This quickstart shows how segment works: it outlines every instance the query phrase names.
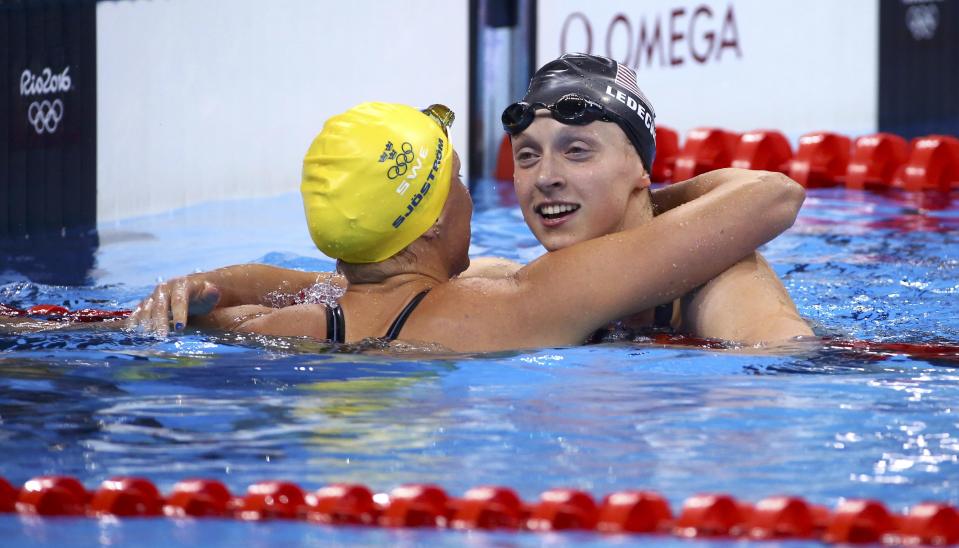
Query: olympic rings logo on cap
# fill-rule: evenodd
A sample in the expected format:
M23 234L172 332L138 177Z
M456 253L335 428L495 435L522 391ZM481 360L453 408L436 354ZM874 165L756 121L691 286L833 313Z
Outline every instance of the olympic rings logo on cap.
M32 102L28 107L27 116L28 121L34 128L37 134L50 133L54 133L58 128L59 123L63 117L64 109L63 103L59 98L52 101L46 100Z
M406 174L410 163L414 162L415 156L413 146L408 142L403 142L400 149L394 158L395 164L388 169L387 174L390 179L395 179Z

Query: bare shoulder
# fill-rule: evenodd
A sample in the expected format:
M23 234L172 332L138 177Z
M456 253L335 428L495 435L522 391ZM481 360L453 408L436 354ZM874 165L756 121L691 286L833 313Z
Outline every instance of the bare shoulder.
M782 340L797 336L811 335L812 331L800 316L792 299L774 271L759 253L753 253L683 299L682 308L684 330L696 335L737 341L752 344Z

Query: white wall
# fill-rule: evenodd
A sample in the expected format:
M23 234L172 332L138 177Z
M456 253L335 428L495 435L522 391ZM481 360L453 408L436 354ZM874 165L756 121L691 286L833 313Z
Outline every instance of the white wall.
M876 131L878 100L878 0L644 0L640 2L625 0L542 0L538 9L537 52L539 66L559 56L564 38L568 53L588 49L587 25L592 35L591 53L612 57L637 69L640 86L654 104L658 123L679 130L681 137L692 127L713 126L740 131L761 128L779 129L791 137L794 147L799 135L816 130L833 130L855 135ZM651 57L644 49L638 56L641 29L646 28L646 41L658 44ZM658 20L661 40L652 40ZM711 50L709 33L713 33Z
M449 105L459 116L452 133L454 147L465 151L468 119L468 3L431 0L325 2L308 0L137 0L97 3L98 220L102 222L162 211L208 200L268 195L298 190L302 156L327 117L363 101L375 100L425 106L436 101Z

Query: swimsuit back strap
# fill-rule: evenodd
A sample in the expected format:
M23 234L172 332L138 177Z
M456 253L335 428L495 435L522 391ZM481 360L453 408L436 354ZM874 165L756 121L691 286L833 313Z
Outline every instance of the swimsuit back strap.
M398 315L390 327L385 337L385 340L392 341L397 339L407 319L424 297L429 293L429 289L428 289L421 292L414 297Z
M673 314L673 302L655 306L654 313L654 327L661 328L671 327L671 323Z
M326 338L330 341L336 343L345 343L345 321L342 308L338 304L326 305L326 317L327 321Z

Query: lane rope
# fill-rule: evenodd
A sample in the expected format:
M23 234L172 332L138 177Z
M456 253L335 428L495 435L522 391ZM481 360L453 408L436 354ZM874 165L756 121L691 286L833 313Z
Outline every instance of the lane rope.
M874 361L881 361L895 355L903 355L913 358L959 365L959 345L947 343L935 343L875 342L859 340L848 340L824 337L819 340L825 348L848 350L856 353L857 356ZM0 317L25 317L39 320L88 323L117 321L129 317L133 310L126 309L110 310L87 308L71 310L63 306L50 304L39 304L23 309L0 303ZM682 334L654 333L649 340L655 344L717 349L731 348L727 343L718 340L701 338Z
M959 544L959 510L946 503L925 502L912 507L904 514L891 513L880 500L844 499L834 510L791 496L773 496L752 504L725 494L700 494L687 499L678 514L673 514L666 499L655 491L621 490L596 501L588 492L572 489L549 489L534 503L524 502L511 488L499 486L474 487L456 499L434 484L408 484L378 495L362 484L335 483L309 493L290 481L262 481L249 486L245 495L235 497L221 481L209 479L189 479L177 482L165 498L150 480L138 477L114 477L103 482L95 491L89 491L75 478L67 476L41 476L29 480L18 490L0 476L0 512L39 516L114 517L222 518L251 521L298 520L321 524L378 527L547 532L552 531L590 531L606 534L671 535L684 538L779 540L801 539L832 543L937 544Z

